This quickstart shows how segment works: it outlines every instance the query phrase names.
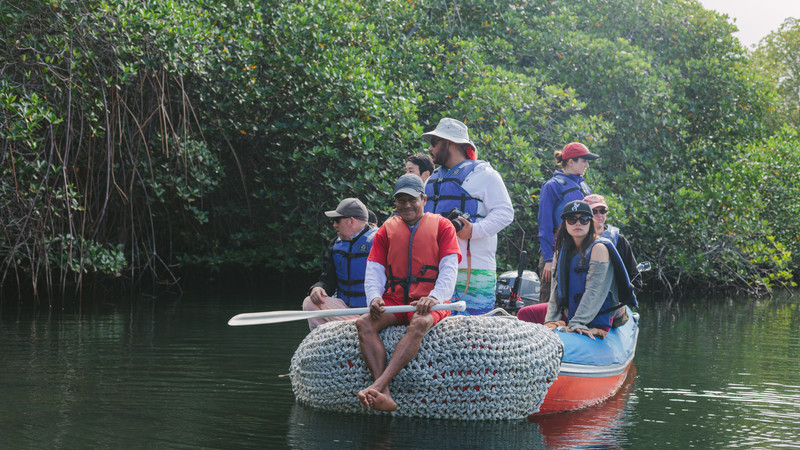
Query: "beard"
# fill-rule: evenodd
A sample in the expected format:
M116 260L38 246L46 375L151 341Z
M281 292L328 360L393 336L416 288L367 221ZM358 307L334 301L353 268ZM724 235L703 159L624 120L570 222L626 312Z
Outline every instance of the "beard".
M447 162L449 155L447 148L446 147L442 149L435 149L433 153L432 151L434 164L442 166Z

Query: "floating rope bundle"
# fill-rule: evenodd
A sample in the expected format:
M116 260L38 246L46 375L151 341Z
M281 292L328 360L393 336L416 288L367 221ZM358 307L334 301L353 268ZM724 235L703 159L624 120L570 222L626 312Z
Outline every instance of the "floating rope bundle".
M391 414L404 416L477 420L498 419L521 419L538 410L551 384L557 377L563 353L561 341L546 327L507 317L475 316L459 316L445 319L430 330L423 340L418 354L392 381L389 387L399 408ZM319 326L305 338L296 351L291 361L290 374L294 393L298 402L326 410L351 413L373 413L360 403L356 393L372 384L373 379L362 357L354 321L336 321ZM380 332L390 360L395 346L407 330L407 326L393 326Z

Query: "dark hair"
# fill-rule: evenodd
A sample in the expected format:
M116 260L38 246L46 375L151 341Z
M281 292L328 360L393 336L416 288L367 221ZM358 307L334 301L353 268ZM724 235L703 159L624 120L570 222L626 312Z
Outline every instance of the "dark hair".
M423 172L427 171L432 175L434 171L434 163L431 156L427 154L422 153L418 153L408 157L406 161L411 162L419 167L420 176Z
M555 251L560 252L562 244L565 246L565 250L568 252L575 250L575 245L574 241L567 231L566 226L566 217L559 226L556 232L555 245L554 244ZM582 256L582 259L585 258L586 252L591 243L595 240L596 236L594 224L594 220L592 217L590 224L589 232L582 242L579 249Z

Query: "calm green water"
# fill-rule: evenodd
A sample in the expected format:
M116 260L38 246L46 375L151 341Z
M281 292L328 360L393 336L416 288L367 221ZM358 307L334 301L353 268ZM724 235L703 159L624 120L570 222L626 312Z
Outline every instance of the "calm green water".
M299 301L268 301L252 295L204 295L173 300L141 301L133 305L101 305L81 314L53 312L30 314L5 305L0 321L0 447L5 448L392 448L481 448L686 447L800 447L800 298L783 296L772 300L663 303L643 305L635 370L618 395L602 405L577 412L544 418L532 423L484 423L342 415L322 412L294 404L288 370L293 351L307 333L305 322L230 328L225 322L235 313L297 308Z

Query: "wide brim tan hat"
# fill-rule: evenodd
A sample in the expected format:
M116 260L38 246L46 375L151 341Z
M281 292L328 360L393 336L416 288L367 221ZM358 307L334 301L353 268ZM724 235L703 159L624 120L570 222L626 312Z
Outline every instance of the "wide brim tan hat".
M459 144L465 144L471 147L472 153L472 157L468 150L468 157L476 160L477 148L473 142L469 137L468 132L468 127L463 123L455 119L449 118L444 118L439 121L437 127L432 131L421 134L423 139L430 143L433 136L438 137Z

